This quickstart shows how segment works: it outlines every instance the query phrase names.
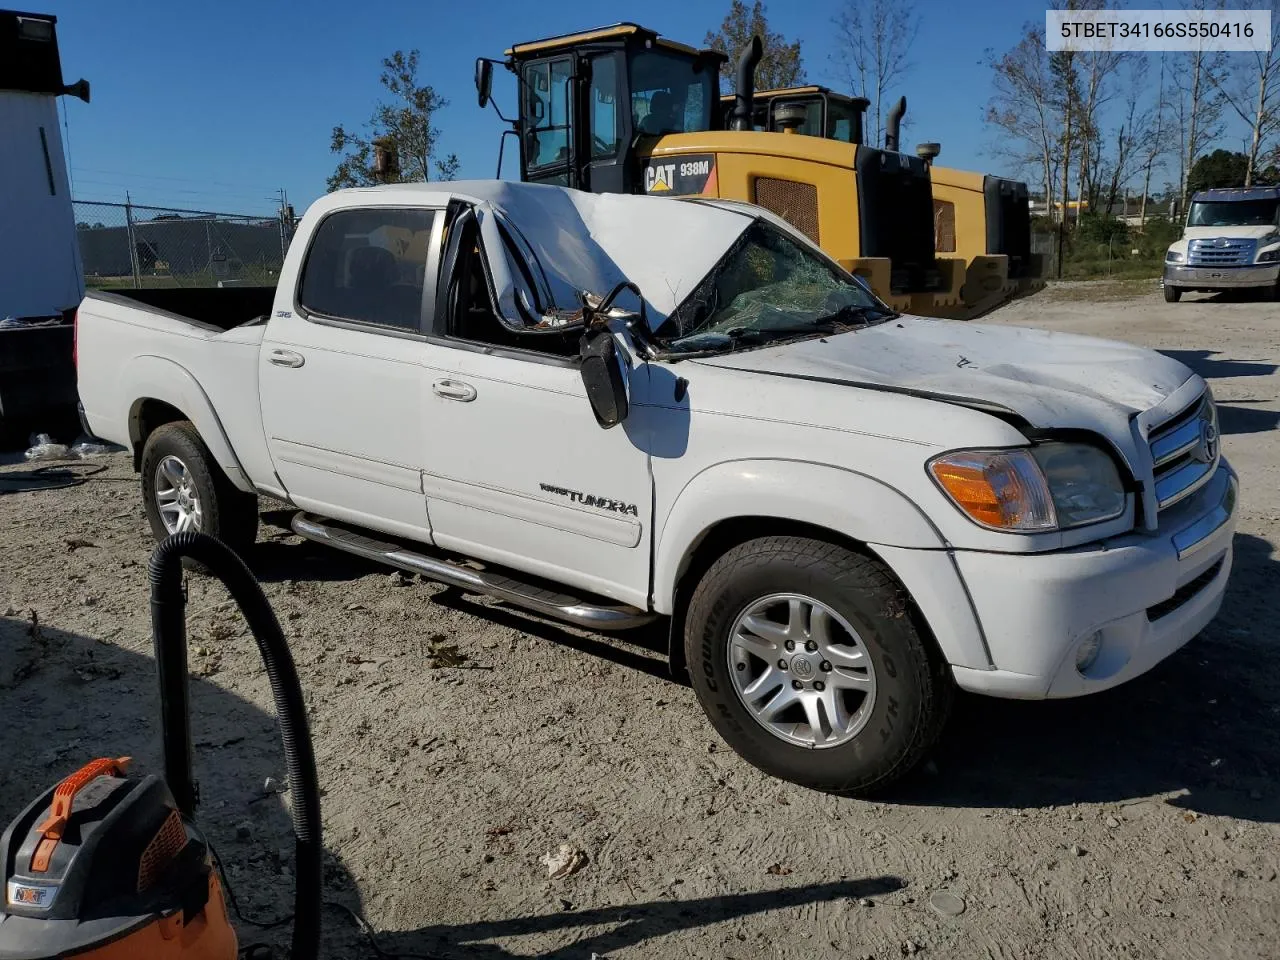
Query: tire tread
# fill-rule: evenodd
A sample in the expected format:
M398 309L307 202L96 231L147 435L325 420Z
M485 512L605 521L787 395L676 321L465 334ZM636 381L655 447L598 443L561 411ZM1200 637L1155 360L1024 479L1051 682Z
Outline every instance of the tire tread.
M751 540L730 549L711 566L691 596L686 629L687 645L698 633L693 629L724 609L727 585L747 571L782 562L801 570L822 571L838 583L852 581L863 591L884 597L887 617L911 616L911 632L917 642L906 644L908 665L922 694L919 721L912 730L909 744L891 762L865 776L834 785L830 792L848 795L869 793L898 779L917 764L937 740L949 714L954 691L944 660L932 645L931 637L917 628L908 592L879 560L835 543L796 536L774 535ZM687 650L686 658L695 656L694 650Z

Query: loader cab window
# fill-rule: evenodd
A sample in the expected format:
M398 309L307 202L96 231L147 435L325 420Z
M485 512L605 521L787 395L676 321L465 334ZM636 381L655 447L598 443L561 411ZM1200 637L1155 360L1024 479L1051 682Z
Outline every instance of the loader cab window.
M856 109L850 104L834 98L827 98L826 138L848 143L857 143L861 138L861 111Z
M611 157L617 152L619 143L618 110L619 74L617 60L612 54L594 58L590 63L589 109L591 141L591 159Z
M714 65L700 63L688 55L658 47L633 53L628 64L633 128L638 134L650 136L709 130L712 125L714 101L717 94L717 75Z
M525 103L523 112L529 123L523 146L526 169L533 174L529 179L568 186L568 170L572 140L570 79L573 73L573 60L567 56L555 59L532 62L522 68L521 85Z

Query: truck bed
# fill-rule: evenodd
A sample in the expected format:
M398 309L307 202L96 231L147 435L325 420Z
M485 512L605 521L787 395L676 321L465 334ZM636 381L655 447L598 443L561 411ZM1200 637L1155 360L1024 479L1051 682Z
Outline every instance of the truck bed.
M118 299L167 313L179 318L225 331L270 314L276 288L272 286L255 287L203 288L168 288L102 291L94 291L89 295L96 299Z
M259 410L258 387L258 357L266 324L251 322L270 314L274 288L257 288L132 290L119 292L89 291L77 313L77 337L79 394L88 424L97 436L129 447L148 398L161 398L196 423L204 437L226 434L227 447L218 446L215 455L229 476L271 477Z

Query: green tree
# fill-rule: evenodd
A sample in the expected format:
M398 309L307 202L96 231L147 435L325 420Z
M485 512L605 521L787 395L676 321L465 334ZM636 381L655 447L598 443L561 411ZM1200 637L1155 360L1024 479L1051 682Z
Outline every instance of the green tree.
M804 80L800 41L789 42L781 34L770 30L763 0L755 0L749 9L743 0L732 0L730 9L718 30L707 32L704 42L711 48L726 54L730 59L722 68L722 76L732 78L736 70L737 59L755 35L761 36L764 48L763 57L756 71L756 86L760 89L776 89L802 84Z
M373 169L374 153L373 142L379 138L387 138L396 148L400 166L399 181L427 181L434 169L437 179L453 179L460 164L455 154L450 154L442 159L436 157L439 131L433 124L434 113L448 106L448 101L418 79L419 50L397 51L384 60L380 81L391 97L390 101L378 101L363 132L357 132L340 125L333 127L330 151L343 156L327 183L330 191L345 187L373 185L380 182Z
M1205 189L1243 186L1249 158L1244 154L1221 149L1217 149L1198 158L1192 167L1187 182L1188 194Z

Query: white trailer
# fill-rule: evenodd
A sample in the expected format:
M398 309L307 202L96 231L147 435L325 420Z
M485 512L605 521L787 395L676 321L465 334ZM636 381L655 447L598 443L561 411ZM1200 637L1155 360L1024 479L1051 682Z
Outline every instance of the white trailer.
M54 16L0 10L0 381L0 432L20 433L24 426L54 429L74 420L76 400L71 317L85 294L67 166L60 132L58 97L70 94L89 101L89 86L84 80L69 86L63 83Z

